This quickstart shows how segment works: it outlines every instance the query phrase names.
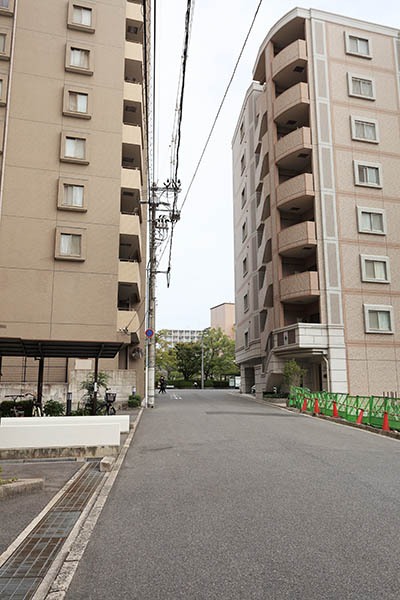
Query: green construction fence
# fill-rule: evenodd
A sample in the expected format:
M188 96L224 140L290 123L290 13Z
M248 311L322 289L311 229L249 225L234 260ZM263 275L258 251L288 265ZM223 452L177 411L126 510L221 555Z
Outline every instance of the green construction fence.
M329 416L333 416L333 404L336 403L339 417L351 422L356 422L361 410L363 410L363 414L362 423L370 425L381 429L383 424L384 413L387 412L390 429L400 430L400 399L396 398L375 396L353 396L346 394L323 392L312 392L306 388L290 386L289 405L302 410L304 405L304 401L306 401L306 411L314 413L315 401L317 399L320 412Z

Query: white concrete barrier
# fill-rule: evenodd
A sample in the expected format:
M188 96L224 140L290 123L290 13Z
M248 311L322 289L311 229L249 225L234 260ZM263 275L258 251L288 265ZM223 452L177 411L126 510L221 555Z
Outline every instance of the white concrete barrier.
M109 446L120 446L120 425L116 422L114 423L104 423L56 425L39 425L31 427L10 426L4 427L0 427L0 449L31 448L80 447Z
M72 416L50 417L23 417L19 418L15 417L5 417L1 418L0 425L2 427L20 427L50 425L54 426L57 425L93 424L118 423L120 428L120 433L129 433L130 419L129 415L114 415L112 416L102 415L100 416Z

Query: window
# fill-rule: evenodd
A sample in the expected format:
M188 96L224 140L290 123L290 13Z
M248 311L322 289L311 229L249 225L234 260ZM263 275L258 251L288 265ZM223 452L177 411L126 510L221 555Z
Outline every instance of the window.
M9 8L9 0L0 0L0 8Z
M247 258L246 256L243 260L243 276L245 276L247 274L248 270L247 262Z
M243 223L242 228L242 242L244 242L247 237L247 220Z
M355 185L370 187L381 188L383 183L382 172L382 168L380 164L372 163L368 163L354 160L354 167Z
M244 137L244 126L243 121L240 126L240 141L241 143Z
M244 154L241 159L241 173L242 175L245 169L245 159Z
M73 5L73 23L83 25L90 27L92 23L92 11L90 8L86 8L79 6Z
M249 307L248 300L248 294L246 293L243 298L244 310L244 312L248 311Z
M364 309L365 329L366 333L375 333L390 334L394 333L393 306L375 305L364 305Z
M66 58L65 69L68 71L81 73L85 75L93 75L93 64L94 50L90 48L80 44L79 47L75 44L67 44L66 49Z
M362 76L355 75L348 73L348 95L373 100L375 100L375 88L373 80Z
M378 256L360 255L361 261L362 281L381 283L389 283L390 281L389 258L384 256Z
M87 69L89 68L89 51L87 50L72 47L71 49L70 62L71 66Z
M84 31L90 33L95 33L95 15L96 9L92 4L83 0L69 0L68 15L68 20L67 24L68 28Z
M81 261L85 260L85 235L86 231L84 228L72 227L56 227L56 239L55 258L62 260L70 260Z
M77 211L82 212L87 210L87 204L86 200L87 192L87 180L62 177L59 180L59 185L57 207L62 210Z
M67 116L72 116L76 118L87 119L91 119L91 98L89 94L89 90L86 88L73 87L69 86L65 86L64 90L63 109L63 114Z
M246 202L246 190L244 187L241 193L241 207L243 208Z
M65 152L65 156L67 157L83 159L85 158L85 140L77 138L66 137Z
M352 116L351 119L351 125L352 139L356 140L369 142L374 143L379 143L378 130L378 125L376 120L372 119L365 120L364 118Z
M1 74L0 75L0 105L2 105L6 104L6 76Z
M245 331L244 334L244 347L247 348L248 348L249 344L249 335L248 331Z
M364 37L359 37L354 35L348 34L346 31L345 36L345 41L346 53L356 55L365 58L372 58L371 53L371 44L369 39Z
M86 94L75 92L69 92L69 105L68 107L70 111L83 113L87 113L88 105L88 94Z
M4 33L0 33L0 53L5 53L6 43L6 34Z
M14 0L0 0L0 14L2 14L8 16L12 16L14 8Z
M87 147L88 135L86 134L81 135L67 132L63 132L62 135L61 156L60 157L61 161L78 163L89 164Z
M363 233L367 233L384 235L386 232L386 225L384 211L383 209L375 209L359 207L357 208L358 216L358 228L359 232Z

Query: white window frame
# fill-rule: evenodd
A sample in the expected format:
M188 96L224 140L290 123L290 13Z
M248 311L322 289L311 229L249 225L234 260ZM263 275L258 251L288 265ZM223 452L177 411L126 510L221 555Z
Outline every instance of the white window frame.
M363 282L368 282L382 284L386 284L391 282L389 256L365 255L360 255L361 269L361 278ZM385 263L386 267L386 279L384 280L373 278L368 278L366 271L366 261L373 261Z
M348 54L368 59L372 59L372 45L370 36L359 35L353 34L355 33L345 32L345 50L346 54ZM350 37L353 37L357 39L366 40L368 43L369 52L368 54L352 51L350 45Z
M376 305L364 304L364 316L365 332L384 335L391 335L395 332L393 312L393 307L388 305ZM371 329L369 322L369 311L379 311L388 312L390 316L390 330Z
M386 221L385 210L383 209L367 207L363 207L357 206L358 228L359 233L373 234L378 235L386 235ZM382 218L383 224L383 230L369 230L363 229L362 224L362 213L378 214L382 215L383 219Z
M355 97L373 101L376 100L376 91L375 82L373 78L364 74L358 74L349 72L347 73L348 87L348 96ZM353 92L353 85L352 78L356 78L372 82L372 96L369 96Z
M353 160L354 176L355 185L365 187L369 187L377 189L383 188L383 180L382 165L379 163L371 163L366 161L360 160ZM378 169L379 178L379 182L378 184L366 182L361 182L359 178L359 166L365 167L376 168Z
M368 118L364 116L360 116L350 115L351 127L351 135L353 140L370 143L377 144L380 142L379 136L379 131L378 122L376 119ZM364 123L371 124L375 125L375 130L376 138L374 139L361 138L356 135L356 121L360 121Z

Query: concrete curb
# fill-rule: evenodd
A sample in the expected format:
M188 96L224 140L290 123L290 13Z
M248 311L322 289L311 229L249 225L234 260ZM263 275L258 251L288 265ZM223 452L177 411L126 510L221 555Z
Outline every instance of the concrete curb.
M43 489L44 485L44 478L37 478L35 479L20 479L14 482L4 484L0 486L0 499L11 497L18 494L27 493L34 491Z
M64 600L71 582L89 541L91 535L118 474L131 443L144 410L141 408L130 432L113 466L111 472L105 473L103 483L93 496L75 525L56 558L33 597L32 600Z
M36 459L67 458L101 458L110 455L117 456L120 450L119 446L91 446L89 447L78 446L74 447L62 447L40 448L24 448L0 449L0 460L17 460Z

